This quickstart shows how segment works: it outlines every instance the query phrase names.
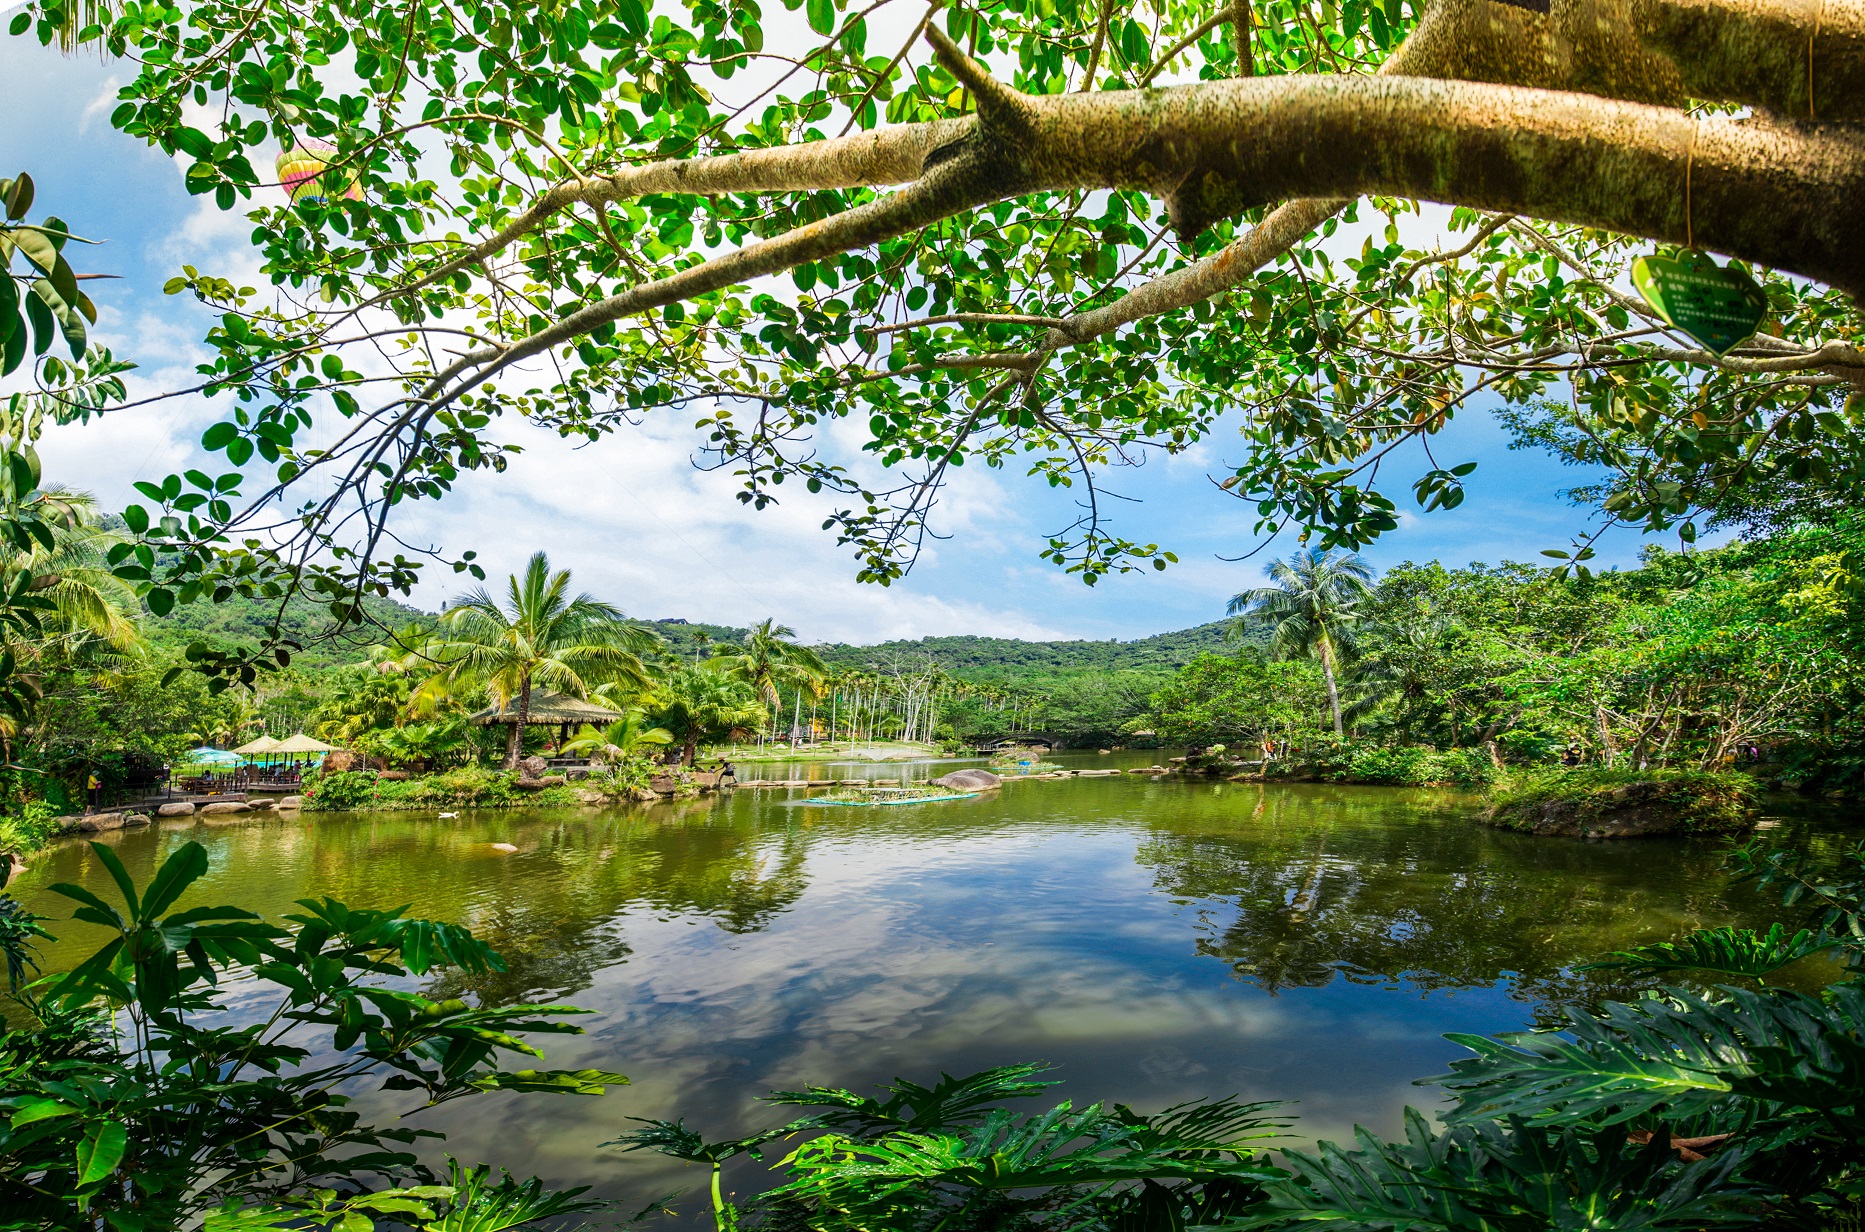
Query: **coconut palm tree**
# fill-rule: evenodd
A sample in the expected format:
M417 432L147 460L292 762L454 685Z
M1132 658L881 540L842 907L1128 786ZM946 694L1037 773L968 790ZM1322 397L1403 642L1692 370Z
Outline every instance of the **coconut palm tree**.
M515 722L510 726L504 763L507 770L517 767L534 688L543 687L579 699L603 683L626 683L645 691L652 683L640 656L659 640L645 625L628 619L617 607L584 594L570 595L570 572L552 572L545 552L532 555L523 572L509 577L507 597L502 603L481 587L455 600L442 612L433 639L421 653L438 667L417 691L425 695L483 688L503 713L515 703Z
M17 519L27 516L40 530L23 547L10 537L0 543L0 596L6 596L0 618L0 750L10 760L10 745L41 696L42 675L57 663L107 669L141 653L141 639L135 618L142 608L133 587L113 574L106 555L123 537L104 526L94 497L87 492L55 486L32 490L20 498L8 474L0 499Z
M684 667L672 674L656 692L652 714L655 722L672 731L682 742L682 764L695 764L698 744L714 733L730 734L749 729L766 717L763 705L740 680L703 667Z
M746 630L739 653L718 655L708 662L710 666L749 685L769 710L779 704L779 685L816 691L828 674L828 667L814 651L795 642L796 630L768 618Z
M1235 618L1228 632L1238 639L1254 624L1273 624L1271 649L1279 658L1318 657L1323 668L1336 735L1344 734L1337 671L1343 655L1353 652L1352 630L1359 604L1368 594L1373 569L1356 554L1339 555L1316 547L1299 550L1286 561L1272 562L1266 571L1272 585L1238 593L1227 604L1227 613Z
M1409 744L1420 721L1428 721L1435 703L1446 694L1447 672L1454 642L1463 632L1454 621L1426 605L1397 619L1371 623L1357 631L1367 651L1349 674L1349 690L1359 696L1346 712L1349 718L1366 714L1383 705L1390 710L1401 743Z
M69 653L84 645L116 655L133 651L139 641L133 615L140 609L133 586L113 575L106 554L124 537L104 526L94 495L75 489L51 486L39 494L35 502L38 517L51 531L51 546L34 545L29 552L10 547L0 559L0 585L11 591L22 573L30 576L26 591L48 604L40 621L44 639L39 651L55 648Z

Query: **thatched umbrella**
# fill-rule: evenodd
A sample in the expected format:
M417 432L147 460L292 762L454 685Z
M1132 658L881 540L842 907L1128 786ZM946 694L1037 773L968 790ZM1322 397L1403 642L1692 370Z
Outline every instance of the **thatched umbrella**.
M250 761L256 757L269 755L277 751L279 741L267 735L261 736L232 751Z
M300 755L325 754L336 751L335 747L316 740L301 732L276 743L268 752L293 758Z

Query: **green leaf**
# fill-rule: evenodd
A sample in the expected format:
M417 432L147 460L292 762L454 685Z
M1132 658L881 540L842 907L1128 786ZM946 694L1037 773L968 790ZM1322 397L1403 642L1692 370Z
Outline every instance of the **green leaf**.
M77 1108L54 1099L43 1099L23 1106L13 1112L10 1117L11 1127L16 1130L30 1123L73 1114L79 1111Z
M627 33L636 38L645 37L650 29L646 8L642 0L616 0L616 19Z
M33 340L32 347L34 355L44 355L51 345L57 326L54 316L44 297L37 293L39 288L45 285L42 280L34 283L24 299L28 319L32 327Z
M809 26L815 33L826 36L832 33L836 24L836 14L833 0L806 0L806 14Z
M18 369L25 357L29 344L29 330L23 326L15 328L0 344L0 376L8 375Z
M144 903L144 912L151 918L158 916L169 908L191 884L207 873L209 862L205 849L199 842L191 840L180 847L167 858L148 886Z
M87 1126L82 1141L75 1147L78 1172L78 1184L83 1187L102 1180L114 1172L125 1154L127 1143L127 1129L122 1123L111 1121L95 1123Z
M1576 971L1614 969L1645 975L1693 971L1760 979L1787 966L1845 944L1840 940L1803 929L1789 936L1780 922L1776 922L1766 934L1730 927L1693 932L1680 943L1663 942L1611 954L1605 959L1577 967Z
M3 269L0 269L0 343L7 341L14 331L23 327L19 317L20 304L17 284L14 278Z
M51 277L58 266L61 259L57 249L49 238L40 231L19 228L10 232L11 238L23 256L45 276Z
M89 844L97 857L115 882L127 905L129 917L133 919L147 919L140 906L140 900L132 878L114 850L106 844L93 840Z
M223 421L211 425L203 434L201 441L202 446L209 451L218 451L225 448L239 436L239 429L235 424Z
M173 592L163 588L154 588L145 596L145 600L151 613L157 617L166 617L175 606L175 596Z
M197 159L205 159L213 154L214 143L207 135L192 127L182 127L174 132L174 142L179 149Z
M489 1091L495 1090L573 1094L597 1096L605 1095L607 1086L629 1084L630 1080L620 1073L590 1069L571 1071L541 1071L537 1070L497 1071L475 1076L467 1082L474 1090Z
M141 535L146 532L150 523L149 513L140 505L131 505L124 509L122 515L126 524L133 534Z
M110 917L115 917L115 927L124 927L124 922L119 912L88 889L68 883L53 883L47 887L48 891L74 900L92 907Z

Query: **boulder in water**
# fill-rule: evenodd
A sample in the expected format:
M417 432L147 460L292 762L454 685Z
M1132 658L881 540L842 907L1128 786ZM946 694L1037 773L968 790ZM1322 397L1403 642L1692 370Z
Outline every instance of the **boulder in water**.
M187 802L170 802L158 806L156 810L157 817L172 817L191 816L197 811L194 804Z
M1002 778L991 771L975 768L969 768L951 772L932 781L934 785L955 790L972 791L992 789L1001 786Z

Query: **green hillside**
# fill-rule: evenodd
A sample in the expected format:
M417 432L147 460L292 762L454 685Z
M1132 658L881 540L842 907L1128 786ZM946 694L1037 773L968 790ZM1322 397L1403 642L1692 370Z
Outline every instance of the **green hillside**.
M1043 641L964 635L890 641L876 644L835 643L816 647L826 660L837 666L856 668L889 659L931 657L945 669L961 677L982 682L1014 683L1038 677L1124 670L1172 671L1201 653L1231 649L1224 635L1227 622L1220 621L1134 640L1071 640ZM650 622L674 650L691 655L698 644L695 634L704 634L712 645L738 642L745 629L674 618Z
M176 606L165 618L144 613L144 626L151 644L164 649L180 649L197 640L221 647L257 644L277 610L276 603L253 600L235 595L220 603L201 602ZM294 655L294 666L316 668L357 661L365 647L383 639L380 630L371 625L353 629L335 640L316 641L331 622L327 609L300 598L287 605L281 623L285 635L305 648ZM412 623L431 624L434 615L392 600L371 597L363 606L375 619L394 629Z
M1224 636L1226 622L1213 622L1196 627L1128 641L1063 640L1041 641L966 635L891 641L875 645L836 644L821 648L825 658L838 665L857 667L888 658L932 658L953 674L982 682L1016 683L1035 678L1130 670L1167 672L1179 668L1201 653L1231 648Z
M964 635L890 641L867 645L840 643L817 647L827 661L838 666L856 668L892 659L919 659L930 656L950 673L982 683L1023 683L1039 678L1131 670L1170 672L1202 653L1229 649L1224 636L1226 621L1126 641L1065 640L1043 641ZM198 639L222 645L257 643L273 613L273 606L235 596L221 604L200 603L178 607L165 618L144 615L151 639L159 647L179 649ZM328 625L328 615L318 606L300 600L288 606L283 623L288 637L306 646L294 659L300 666L313 668L358 660L363 647L381 640L378 629L360 628L335 641L313 641ZM669 656L684 658L738 644L744 628L676 618L646 621L666 642ZM390 628L433 621L433 614L391 600L370 599L365 607Z

